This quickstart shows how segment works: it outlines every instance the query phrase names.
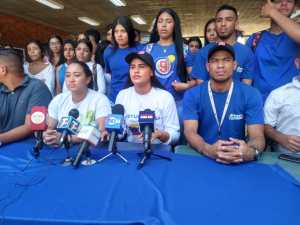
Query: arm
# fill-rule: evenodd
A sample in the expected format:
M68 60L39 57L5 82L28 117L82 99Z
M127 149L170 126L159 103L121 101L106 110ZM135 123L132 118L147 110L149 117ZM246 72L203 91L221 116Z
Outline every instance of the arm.
M293 152L300 152L300 136L291 135L287 135L282 133L278 131L270 125L266 124L265 127L265 134L267 137L283 146L285 148Z
M30 127L30 115L26 115L25 121L24 125L19 126L13 129L3 133L0 133L0 141L3 143L8 143L20 140L29 136L32 134L32 131Z
M274 3L271 2L271 0L267 0L267 2L262 8L261 13L262 17L264 17L271 18L275 23L279 25L279 26L288 36L292 38L295 42L300 43L300 25L296 23L296 22L282 14L275 8Z
M153 135L153 139L157 138L162 142L168 144L174 144L178 141L180 134L180 127L179 122L178 115L175 102L173 96L171 96L168 92L165 98L160 99L163 101L162 116L163 130L156 130Z

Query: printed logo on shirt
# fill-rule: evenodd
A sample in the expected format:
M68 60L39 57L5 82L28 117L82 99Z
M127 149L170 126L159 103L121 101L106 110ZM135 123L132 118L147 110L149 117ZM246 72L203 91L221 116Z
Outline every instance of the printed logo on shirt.
M243 72L243 68L239 66L237 66L236 71L238 73L242 73Z
M229 116L229 120L243 120L244 118L243 114L230 114Z

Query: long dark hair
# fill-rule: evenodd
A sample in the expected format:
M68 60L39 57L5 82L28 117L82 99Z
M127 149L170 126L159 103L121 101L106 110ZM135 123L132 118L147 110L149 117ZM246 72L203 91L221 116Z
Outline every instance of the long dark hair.
M86 77L90 77L91 79L90 78L90 83L88 84L88 88L91 89L93 89L93 85L92 72L86 63L76 60L74 61L69 65L73 64L77 64L80 65L84 72L86 76Z
M126 31L128 35L128 45L129 47L133 47L136 45L135 40L135 34L133 25L131 19L127 16L118 16L114 21L112 25L112 31L113 49L117 50L115 49L119 48L117 41L116 43L115 34L115 30L117 25L122 25Z
M36 40L32 40L28 42L27 41L25 52L25 58L28 63L31 63L32 61L28 53L28 48L27 50L28 45L33 43L34 44L38 46L41 52L41 59L43 59L45 53L45 49L43 47L42 43L40 41Z
M215 23L216 22L215 18L210 18L212 19L209 19L206 23L204 27L204 36L205 44L204 42L205 46L209 44L210 43L208 39L207 38L206 34L208 27L211 23Z
M49 60L51 64L55 66L59 66L59 65L64 63L63 48L63 39L59 36L55 34L53 36L52 34L48 40L49 50ZM54 63L53 58L54 60L54 54L51 49L50 46L50 40L52 39L54 38L58 39L61 45L60 53L60 57L57 65L52 64Z
M156 17L150 37L150 43L155 43L159 41L160 39L157 28L157 24L159 16L163 13L165 12L172 16L173 19L175 24L174 27L173 35L173 40L175 45L177 57L178 57L178 61L176 70L179 77L182 82L186 82L187 80L187 75L186 66L184 61L183 44L181 26L180 20L177 14L173 9L169 8L161 8Z

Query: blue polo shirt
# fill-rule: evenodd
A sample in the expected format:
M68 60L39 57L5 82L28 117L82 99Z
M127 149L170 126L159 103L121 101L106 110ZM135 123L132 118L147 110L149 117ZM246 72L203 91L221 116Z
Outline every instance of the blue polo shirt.
M294 63L295 58L296 58L300 51L300 45L290 38L286 33L276 34L271 33L268 31L264 31L261 37L255 50L255 76L253 86L257 88L261 93L264 100L265 100L271 91L292 81L293 77L298 75L299 73ZM250 48L253 42L254 34L249 37L247 44Z
M254 73L254 69L255 63L254 56L252 51L249 47L237 42L231 47L233 47L237 64L237 67L233 75L233 79L237 81L242 81L242 79L253 79ZM209 74L206 68L206 64L208 61L208 54L210 49L216 45L216 43L210 43L203 48L199 50L194 61L193 67L190 76L193 78L203 80L205 81L210 79Z
M111 74L111 85L109 99L113 102L115 102L116 97L119 92L119 91L123 89L127 81L129 74L129 66L125 59L127 55L133 52L137 52L143 49L145 45L139 44L135 46L130 48L118 48L114 50L112 46L107 47L104 52L105 72Z
M264 124L263 115L263 102L260 93L254 88L238 81L234 81L234 86L233 91L226 115L225 116L224 121L221 127L220 138L218 134L218 127L211 105L208 92L208 80L200 85L194 87L186 92L183 101L183 116L184 120L198 120L198 133L208 144L213 144L218 140L228 140L230 137L245 140L245 125ZM217 114L220 122L223 111L228 92L213 92L213 97L215 102Z
M33 106L48 106L52 98L52 96L49 90L45 84L41 80L30 77L26 75L19 86L12 91L7 88L4 84L0 84L0 133L6 132L19 126L24 125L26 115L30 113Z

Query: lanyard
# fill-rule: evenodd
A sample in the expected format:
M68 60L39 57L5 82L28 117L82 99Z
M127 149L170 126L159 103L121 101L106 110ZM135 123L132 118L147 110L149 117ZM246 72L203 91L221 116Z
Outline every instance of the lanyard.
M218 126L218 134L220 137L221 131L221 127L223 123L228 109L232 94L234 85L233 81L231 84L231 88L230 86L229 92L227 96L225 104L222 115L221 120L220 122L218 118L218 117L214 100L211 87L210 84L211 83L209 80L208 85L208 92L210 101L214 115L215 118Z

